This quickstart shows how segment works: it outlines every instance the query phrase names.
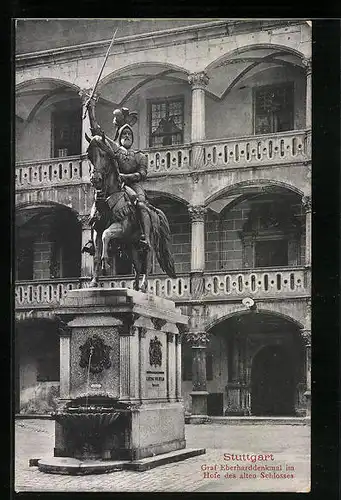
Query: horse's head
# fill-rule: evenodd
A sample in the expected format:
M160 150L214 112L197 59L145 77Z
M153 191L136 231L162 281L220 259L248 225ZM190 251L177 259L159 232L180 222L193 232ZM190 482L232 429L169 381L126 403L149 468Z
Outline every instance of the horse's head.
M90 181L94 188L97 190L105 191L107 186L106 185L108 177L112 170L110 160L106 152L101 149L98 143L102 138L98 136L94 136L91 140L86 134L86 138L89 143L87 151L88 158L90 163L89 165L90 175Z

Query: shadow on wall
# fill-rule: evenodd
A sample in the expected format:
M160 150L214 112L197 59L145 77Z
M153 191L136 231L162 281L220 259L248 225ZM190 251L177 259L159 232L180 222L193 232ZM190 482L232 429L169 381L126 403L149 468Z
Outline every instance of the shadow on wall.
M57 409L57 404L59 396L59 382L45 382L43 383L39 383L24 389L20 393L20 414L34 414L45 415L49 414Z

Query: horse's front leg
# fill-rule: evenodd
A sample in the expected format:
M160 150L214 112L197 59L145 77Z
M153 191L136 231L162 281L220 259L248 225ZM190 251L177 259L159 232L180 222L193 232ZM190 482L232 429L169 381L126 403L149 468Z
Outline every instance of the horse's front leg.
M92 279L90 283L90 287L98 287L98 283L99 277L101 273L101 263L102 241L102 234L99 232L93 231L93 241L95 248L95 253L93 259L93 274Z
M141 292L147 292L148 290L148 280L149 270L151 266L151 263L152 253L150 249L145 249L147 250L143 251L141 259L142 259L142 279L140 287Z
M102 271L107 271L110 266L109 256L108 253L109 243L111 239L118 239L122 237L122 228L121 224L116 222L112 224L103 232L102 237L102 246L101 267Z

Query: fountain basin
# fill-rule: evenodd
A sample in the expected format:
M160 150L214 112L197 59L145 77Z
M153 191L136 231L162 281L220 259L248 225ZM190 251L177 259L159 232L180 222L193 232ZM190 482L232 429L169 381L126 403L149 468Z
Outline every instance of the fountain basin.
M58 451L54 456L66 456L81 460L111 460L113 451L119 447L129 418L129 413L125 406L108 399L104 401L100 400L91 401L89 405L84 405L82 400L76 400L72 401L64 408L60 409L52 414L55 421L64 437L65 448L61 455Z

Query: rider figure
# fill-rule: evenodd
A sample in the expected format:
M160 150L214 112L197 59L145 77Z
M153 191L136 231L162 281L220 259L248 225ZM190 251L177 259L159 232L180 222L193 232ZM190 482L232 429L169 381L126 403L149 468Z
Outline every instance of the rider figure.
M114 114L113 123L115 127L115 135L113 140L105 136L106 146L110 148L110 155L113 160L116 160L120 174L120 179L126 192L136 208L139 223L141 227L141 236L140 241L142 248L148 249L151 247L150 242L150 220L146 206L146 195L140 183L145 180L147 173L147 159L146 155L139 151L131 151L134 139L133 131L131 127L137 121L137 117L136 113L129 113L128 108L114 109L113 116ZM94 111L95 101L91 99L88 109L90 122L90 129L93 136L97 135L104 136L103 132L96 120Z

